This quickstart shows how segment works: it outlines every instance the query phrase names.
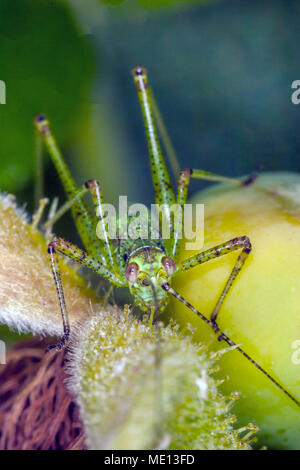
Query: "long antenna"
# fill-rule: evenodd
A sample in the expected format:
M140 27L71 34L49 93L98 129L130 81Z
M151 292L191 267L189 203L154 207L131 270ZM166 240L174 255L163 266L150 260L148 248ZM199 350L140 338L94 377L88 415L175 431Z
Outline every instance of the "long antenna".
M161 287L170 294L172 295L185 305L191 310L207 324L217 333L219 334L218 339L220 341L224 340L229 346L233 346L249 361L257 368L275 385L296 404L300 407L300 402L291 394L278 382L264 369L254 360L241 348L234 343L225 333L223 333L215 323L209 320L178 293L167 283L162 283Z

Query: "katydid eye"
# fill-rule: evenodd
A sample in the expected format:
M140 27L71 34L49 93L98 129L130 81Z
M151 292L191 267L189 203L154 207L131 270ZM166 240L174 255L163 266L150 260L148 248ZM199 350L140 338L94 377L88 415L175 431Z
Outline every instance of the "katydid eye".
M141 282L143 286L148 286L152 283L151 282L148 278L144 278Z
M127 279L130 283L134 283L136 281L139 269L137 263L129 263L126 269L125 274L125 275Z
M162 260L162 264L165 270L170 277L173 273L174 274L176 267L175 263L172 259L167 257L163 257Z

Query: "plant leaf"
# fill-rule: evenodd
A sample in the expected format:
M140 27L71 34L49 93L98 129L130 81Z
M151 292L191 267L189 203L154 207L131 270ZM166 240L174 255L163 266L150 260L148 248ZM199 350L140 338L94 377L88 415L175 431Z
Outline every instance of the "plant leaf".
M34 138L32 121L36 114L42 112L47 114L51 120L57 136L60 140L69 136L71 130L82 109L82 103L86 101L93 70L93 56L89 45L85 37L81 35L68 8L61 2L36 2L32 0L17 0L13 2L2 0L0 6L0 61L1 65L0 78L6 84L6 104L1 104L0 121L1 134L0 149L1 155L0 178L0 190L18 191L26 185L33 173L34 165Z

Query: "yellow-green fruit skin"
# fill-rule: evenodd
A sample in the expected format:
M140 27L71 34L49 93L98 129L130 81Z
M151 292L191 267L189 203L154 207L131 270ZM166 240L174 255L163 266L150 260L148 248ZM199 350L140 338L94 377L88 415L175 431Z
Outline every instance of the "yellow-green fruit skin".
M205 220L205 245L200 251L226 241L234 237L246 235L250 238L253 248L229 295L222 307L217 321L221 329L300 401L300 176L292 173L267 173L261 175L255 183L247 187L230 187L226 185L217 185L196 195L191 202L204 204ZM300 409L237 351L230 351L221 358L220 377L228 377L223 386L223 392L239 391L241 396L233 410L239 419L239 425L252 421L262 429L258 434L260 445L265 445L269 448L300 449ZM174 278L173 287L208 318L239 254L235 252L204 264ZM217 348L226 347L225 342L219 343L206 325L177 300L173 299L167 312L181 324L191 323L199 331L198 338ZM181 261L196 253L182 248Z

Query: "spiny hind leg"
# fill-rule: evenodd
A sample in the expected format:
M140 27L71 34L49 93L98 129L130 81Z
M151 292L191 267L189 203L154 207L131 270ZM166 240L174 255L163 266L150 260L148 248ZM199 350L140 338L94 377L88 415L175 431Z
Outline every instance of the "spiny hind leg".
M85 186L91 194L92 199L95 213L101 235L100 239L103 246L102 251L106 261L106 264L112 272L114 272L120 275L120 269L116 257L115 249L109 234L108 225L105 215L104 205L103 201L103 197L99 182L93 179L85 181ZM97 236L98 234L99 232L97 230Z
M63 205L43 226L44 230L50 228L65 212L71 208L75 201L81 198L86 192L90 192L91 194L94 206L96 220L100 224L101 230L101 238L99 238L99 245L101 246L102 260L113 272L119 273L119 269L115 253L114 247L110 238L104 213L102 192L98 181L90 179L86 181L83 186L74 192L74 196L65 203ZM94 233L97 233L96 228Z
M101 241L97 237L95 233L95 218L88 205L83 199L83 195L86 190L85 188L78 188L65 162L61 151L57 143L48 120L44 115L39 115L35 117L34 122L38 138L43 140L47 148L51 158L56 168L57 172L70 203L66 203L62 210L63 212L70 207L80 237L86 249L92 254L103 260Z
M170 216L169 209L175 202L175 195L172 186L171 180L162 152L155 123L152 112L152 106L151 93L146 70L142 67L136 67L132 72L139 100L145 127L151 166L153 187L154 189L155 203L162 206L165 219L168 223L171 236L172 236L174 227L173 226L172 218ZM171 247L172 240L165 239L165 244L167 249Z
M224 243L197 254L183 261L175 275L188 271L196 266L238 250L242 250L234 266L219 298L210 316L210 320L217 331L218 327L216 321L217 317L222 305L232 286L238 274L241 270L252 248L250 240L247 236L234 238Z

